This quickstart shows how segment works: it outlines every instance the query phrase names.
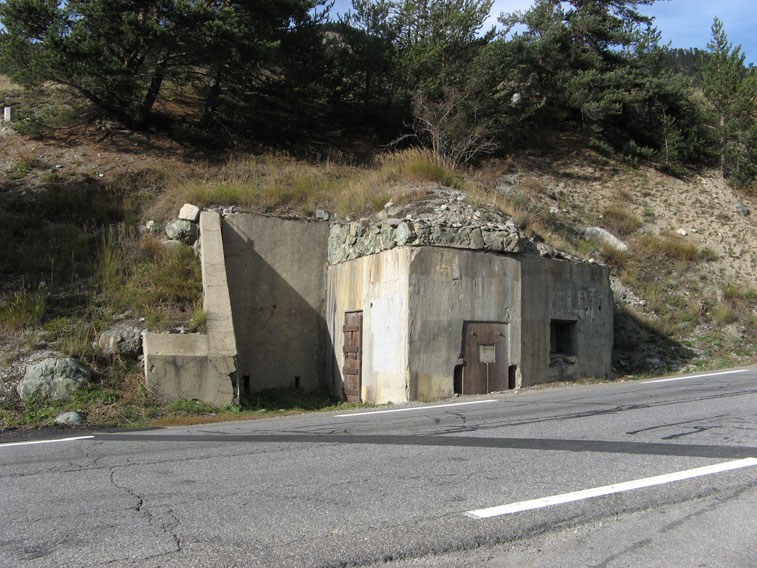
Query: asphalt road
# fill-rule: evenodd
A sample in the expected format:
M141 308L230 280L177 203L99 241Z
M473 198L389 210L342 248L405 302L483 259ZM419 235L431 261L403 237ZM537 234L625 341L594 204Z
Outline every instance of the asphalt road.
M638 381L541 389L476 398L459 398L448 404L403 406L139 432L89 433L74 430L54 435L86 439L38 443L5 437L0 442L0 566L381 566L757 566L757 368L751 368L671 381Z

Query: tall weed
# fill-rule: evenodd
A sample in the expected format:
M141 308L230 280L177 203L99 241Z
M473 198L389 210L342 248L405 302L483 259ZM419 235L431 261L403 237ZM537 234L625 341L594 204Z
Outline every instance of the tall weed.
M44 314L48 295L40 293L32 293L25 289L14 293L13 295L0 302L0 326L12 330L17 330L30 327L40 323Z

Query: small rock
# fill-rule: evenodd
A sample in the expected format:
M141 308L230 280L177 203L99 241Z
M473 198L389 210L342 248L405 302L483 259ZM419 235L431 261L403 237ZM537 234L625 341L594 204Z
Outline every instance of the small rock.
M160 242L162 246L167 249L177 249L181 248L185 246L181 241L173 240L164 240Z
M675 232L679 235L684 237L688 235L687 231L685 229L681 228L680 228Z
M152 220L148 220L145 225L146 230L156 233L161 231L161 225Z
M238 209L235 205L230 207L226 207L222 209L222 214L225 216L238 213Z
M384 206L385 209L387 209L393 206L394 205L393 201L389 200Z
M750 210L742 203L738 203L736 208L738 213L743 216L746 217L750 215Z
M55 418L55 423L62 425L78 425L83 422L83 418L79 413L74 411L69 411L71 412L66 412L59 415Z
M200 208L192 204L186 203L182 206L179 212L178 219L188 221L193 223L197 223L199 219L200 213Z
M324 221L328 221L330 218L330 216L326 211L319 209L315 211L315 216L317 220Z

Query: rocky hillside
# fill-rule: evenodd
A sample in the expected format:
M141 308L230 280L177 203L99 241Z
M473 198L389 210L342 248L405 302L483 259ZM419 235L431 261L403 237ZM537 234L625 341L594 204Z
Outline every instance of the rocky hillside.
M121 131L75 129L44 141L26 139L7 127L0 129L0 238L9 245L0 255L0 405L18 423L35 420L19 402L14 388L27 366L57 352L86 360L102 388L118 396L93 396L93 404L118 409L127 402L137 404L144 418L145 401L138 361L104 355L94 342L100 333L116 324L155 328L190 329L198 325L199 273L192 266L191 253L180 259L162 252L159 234L144 230L148 220L158 226L170 220L185 201L207 207L228 206L291 217L322 218L327 211L331 221L412 217L435 227L446 223L449 238L478 238L463 228L473 226L513 236L513 247L531 246L541 254L574 256L610 264L616 301L615 368L619 376L752 363L757 352L757 199L754 193L733 191L712 171L693 172L674 178L644 164L631 166L567 141L562 147L489 160L470 170L450 172L424 152L412 151L384 156L369 167L352 165L344 156L324 163L304 163L285 156L210 156L197 154L164 138ZM612 247L587 238L587 227L605 228L623 243ZM133 410L120 409L108 423L134 423Z

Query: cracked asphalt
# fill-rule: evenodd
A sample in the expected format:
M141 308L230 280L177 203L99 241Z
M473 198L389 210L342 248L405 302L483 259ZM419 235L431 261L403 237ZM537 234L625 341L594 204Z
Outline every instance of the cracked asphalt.
M86 439L32 444L27 434L0 434L0 567L94 566L138 567L205 566L757 566L757 467L750 467L486 519L471 518L467 511L557 495L757 457L757 368L740 371L671 382L626 382L551 388L473 398L457 398L449 405L386 407L354 413L322 413L251 421L145 431L91 432L78 430L45 432L51 438L93 436Z

